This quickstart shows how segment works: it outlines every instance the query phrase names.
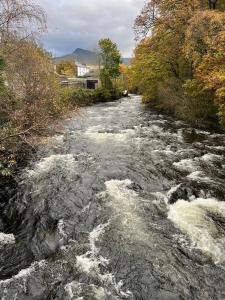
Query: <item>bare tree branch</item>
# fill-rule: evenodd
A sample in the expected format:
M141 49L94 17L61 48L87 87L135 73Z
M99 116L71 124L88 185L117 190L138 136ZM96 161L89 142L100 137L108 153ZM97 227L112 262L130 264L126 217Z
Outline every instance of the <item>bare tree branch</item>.
M16 134L9 135L1 139L0 138L0 143L3 142L8 139L16 137L20 137L20 139L22 135L26 135L26 134L40 126L41 124L47 120L47 119L46 117L43 121L42 119L42 122L38 123L23 131L15 133Z

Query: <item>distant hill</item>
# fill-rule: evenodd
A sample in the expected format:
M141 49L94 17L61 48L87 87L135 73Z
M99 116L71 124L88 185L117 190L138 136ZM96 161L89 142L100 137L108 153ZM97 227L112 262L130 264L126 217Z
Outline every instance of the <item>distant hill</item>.
M90 65L97 65L99 64L99 60L97 55L95 52L79 48L77 48L73 53L59 57L54 58L55 63L58 63L63 60L69 60L73 59L78 62L83 64ZM130 63L130 58L122 58L123 63L127 65Z
M130 64L131 60L131 58L122 58L122 60L123 64L128 65Z

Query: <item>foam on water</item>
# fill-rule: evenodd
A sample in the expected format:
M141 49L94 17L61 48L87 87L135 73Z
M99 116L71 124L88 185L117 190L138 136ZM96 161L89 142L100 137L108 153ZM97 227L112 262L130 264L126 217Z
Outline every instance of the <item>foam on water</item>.
M112 104L102 104L87 109L87 117L77 120L79 116L67 123L65 133L55 138L54 145L50 140L41 154L50 155L35 164L33 170L25 171L21 184L21 197L18 197L19 209L27 204L21 218L24 225L23 235L28 238L27 247L31 246L33 251L40 251L43 258L48 247L54 248L46 260L46 266L36 263L21 271L10 279L0 282L0 291L4 291L5 300L30 298L40 289L44 288L42 295L34 298L54 297L67 300L98 299L154 299L224 299L223 268L213 264L203 252L219 264L225 263L225 205L210 197L218 194L209 188L217 187L221 195L224 189L218 185L223 182L221 156L209 153L221 153L222 141L219 137L210 141L210 136L204 137L204 141L189 142L188 125L181 128L183 124L148 111L139 103L135 103L131 97L123 103L119 101ZM213 179L216 184L208 185L194 181L208 181ZM178 198L183 196L192 202L188 202ZM69 151L74 154L56 155ZM177 201L173 206L168 203L168 197L170 202ZM196 247L202 250L188 251ZM96 196L100 188L103 192ZM167 193L171 185L175 186ZM85 239L89 231L89 240ZM207 262L202 265L199 261ZM203 193L198 191L203 188ZM129 291L125 290L130 289L134 296Z
M69 173L73 171L72 165L74 165L76 163L72 154L68 154L66 155L52 155L43 159L35 165L35 168L27 171L28 177L32 177L33 179L44 176L44 175L48 175L51 170L56 168L59 167L64 170L67 170Z
M205 147L213 150L225 151L225 146L207 146Z
M218 155L210 153L207 153L200 157L195 157L191 159L183 159L178 162L174 162L173 165L178 171L187 172L188 172L187 178L193 181L209 183L214 183L213 179L206 175L205 171L207 172L209 166L211 167L209 168L218 169L218 167L216 168L216 163L221 163L224 159L223 155Z
M98 274L99 272L99 265L107 263L107 260L98 255L100 249L96 246L96 242L100 239L100 237L104 232L109 223L105 223L107 224L101 224L94 228L92 232L90 232L89 237L90 250L83 255L77 256L77 265L80 269L81 270L86 273L93 273Z
M62 220L61 218L58 222L58 234L60 239L59 242L62 245L63 245L65 240L67 239L67 235L65 231L65 226L63 218ZM60 246L62 247L64 246Z
M22 280L22 284L25 285L25 283L31 276L32 278L32 273L34 273L35 272L37 268L43 268L46 266L46 262L45 260L41 260L43 261L35 262L29 267L25 269L20 270L18 274L9 279L3 280L0 281L0 289L3 288L5 288L7 293L7 288L9 287L12 282L18 281L19 285L21 280Z
M100 261L94 257L88 257L88 254L84 254L76 257L78 269L79 268L82 272L87 273L92 273L93 275L98 273L99 269Z
M122 281L116 282L115 276L111 273L108 272L104 273L101 272L99 266L106 266L109 264L109 260L103 257L99 253L100 249L96 245L96 243L104 233L106 227L110 224L108 223L104 224L101 224L94 228L92 232L90 232L89 237L90 250L83 255L77 256L76 259L77 267L83 272L94 277L97 277L105 286L113 288L118 294L126 298L132 295L129 291L124 292L122 289L123 283ZM73 295L71 284L66 286L67 294ZM97 295L102 295L103 289L97 290ZM100 297L95 299L101 299ZM74 285L72 282L72 286Z
M174 222L183 232L187 234L192 241L196 243L196 246L213 259L216 264L225 262L225 239L224 232L225 228L222 229L219 223L219 221L221 218L225 221L225 202L220 202L215 199L207 199L199 198L191 202L188 202L183 200L179 200L174 204L169 206L168 218ZM217 218L218 219L218 225L217 222Z
M200 157L196 157L192 159L183 159L178 162L174 162L173 165L175 168L181 171L185 171L190 172L199 171L200 167L202 163L211 163L219 161L221 161L225 158L223 156L210 153L208 153Z
M211 162L215 161L219 161L224 159L223 158L221 155L211 154L213 153L208 153L204 155L201 157L201 160L206 162L213 161Z
M73 288L77 288L77 283L75 282L71 282L67 284L64 288L64 289L67 293L70 299L72 299L74 296Z
M159 154L159 155L173 158L176 154L174 151L168 150L153 150L152 153L155 154Z
M112 180L105 182L107 195L109 196L111 201L110 204L112 207L116 217L121 224L123 228L124 233L132 237L132 239L142 240L146 240L146 233L143 221L137 213L139 201L142 200L134 190L127 188L133 183L128 179L124 180Z
M118 142L123 142L127 140L127 138L132 137L135 132L133 129L122 130L118 132L106 132L106 129L100 125L97 126L94 126L90 127L86 130L84 134L88 137L94 140L95 142L100 143L105 143L109 140L112 140Z
M64 288L64 289L66 292L69 299L84 300L86 299L83 297L85 288L86 289L88 289L89 293L88 293L90 298L94 300L104 300L109 298L106 296L110 296L112 294L101 287L98 287L93 284L88 285L79 283L80 282L72 281L72 282L67 284Z
M196 171L196 170L198 167L195 160L191 159L182 159L182 160L178 162L174 162L173 165L174 167L180 171L184 171L191 172Z
M13 234L10 234L0 233L0 246L3 245L10 244L14 244L15 242L15 238Z
M191 173L187 176L188 179L193 180L199 182L212 183L213 181L212 179L204 175L204 172L200 171L196 171Z

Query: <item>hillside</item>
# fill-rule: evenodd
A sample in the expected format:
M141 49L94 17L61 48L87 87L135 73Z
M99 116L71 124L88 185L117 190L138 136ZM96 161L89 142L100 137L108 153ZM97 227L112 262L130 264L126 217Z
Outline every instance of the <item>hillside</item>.
M59 57L57 57L53 60L57 63L63 60L68 60L73 59L83 64L92 65L98 65L99 63L99 59L97 55L94 51L84 50L86 49L77 48L73 53ZM127 65L130 63L130 58L122 58L123 63Z

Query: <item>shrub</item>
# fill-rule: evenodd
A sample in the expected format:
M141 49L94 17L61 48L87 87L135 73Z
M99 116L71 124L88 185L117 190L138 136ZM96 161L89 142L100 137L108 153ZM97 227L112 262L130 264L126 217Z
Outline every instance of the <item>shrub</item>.
M115 89L108 90L103 88L99 88L95 90L81 89L76 89L65 87L67 88L62 88L61 93L61 100L63 104L68 106L75 107L82 107L92 105L97 103L111 101L119 99L122 95L122 92L118 89L113 88Z

